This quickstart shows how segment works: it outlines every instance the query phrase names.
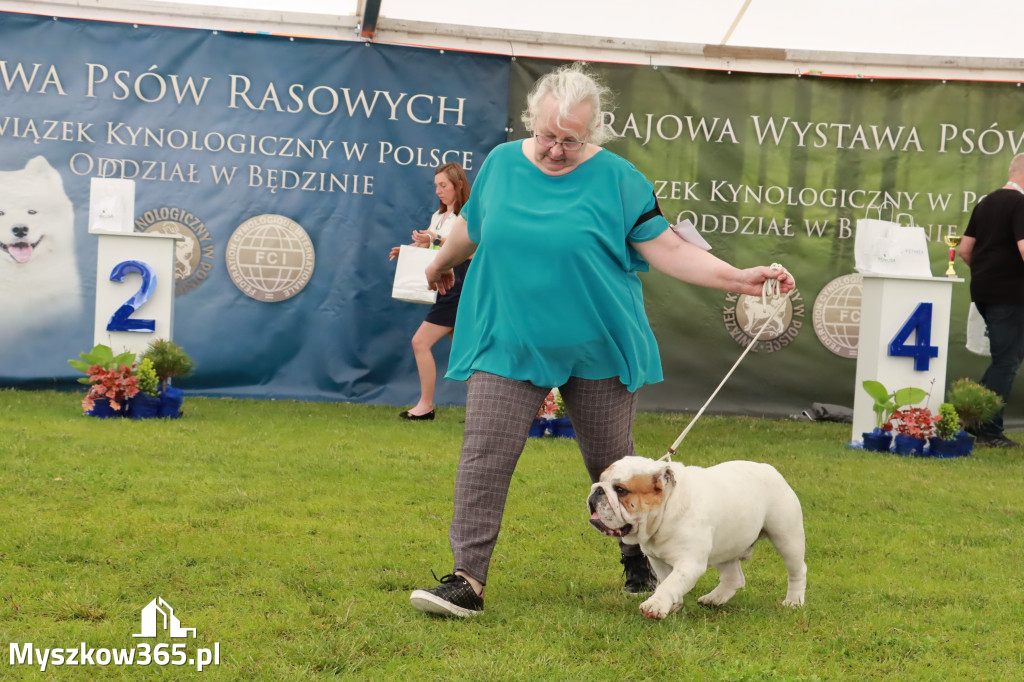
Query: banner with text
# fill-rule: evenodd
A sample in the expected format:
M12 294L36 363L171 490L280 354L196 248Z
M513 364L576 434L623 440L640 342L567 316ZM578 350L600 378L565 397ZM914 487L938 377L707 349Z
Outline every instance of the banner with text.
M933 276L943 276L949 261L944 235L962 234L974 205L986 193L1005 184L1010 159L1024 149L1021 89L1012 83L817 78L595 63L591 67L615 92L615 108L607 120L619 138L605 146L633 162L653 182L660 204L670 221L690 220L713 248L712 253L739 267L779 262L794 274L798 287L788 306L771 319L765 318L759 300L686 285L656 273L645 276L645 296L665 365L665 382L642 390L641 408L697 409L705 402L762 325L766 330L714 401L712 410L777 415L798 413L815 401L853 406L861 279L854 269L854 236L857 219L880 216L925 228ZM966 282L954 285L947 377L980 379L989 360L964 350L969 297L967 266L958 259L955 270ZM528 91L537 78L563 62L520 58L512 63L509 118L515 122L514 138L527 135L519 118ZM1022 414L1024 399L1013 398L1007 415Z
M97 236L88 233L91 178L121 178L135 181L134 230L181 234L176 251L174 337L195 360L196 375L179 383L189 392L402 404L415 399L419 386L409 341L428 308L390 299L395 264L388 261L390 246L410 242L413 229L424 229L437 206L432 170L449 160L464 164L471 181L488 151L505 138L509 60L500 56L372 44L83 21L0 13L0 298L0 385L35 387L61 384L79 376L65 362L91 347L96 272ZM461 403L465 397L461 382L439 382L438 403Z

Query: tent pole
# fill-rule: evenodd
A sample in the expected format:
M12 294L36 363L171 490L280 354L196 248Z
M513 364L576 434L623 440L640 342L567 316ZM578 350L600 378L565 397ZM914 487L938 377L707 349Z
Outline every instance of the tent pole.
M742 19L752 0L745 0L725 35L720 44L723 45L727 44L732 34Z

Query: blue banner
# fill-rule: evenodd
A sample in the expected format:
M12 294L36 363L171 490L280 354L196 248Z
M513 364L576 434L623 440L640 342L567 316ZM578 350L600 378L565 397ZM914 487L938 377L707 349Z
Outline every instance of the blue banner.
M505 140L509 70L507 57L397 46L45 18L0 13L0 323L0 385L33 387L69 384L77 375L65 361L92 346L97 237L88 233L91 178L121 178L135 181L134 230L178 233L183 237L176 254L174 338L193 357L197 371L179 384L194 393L403 404L415 400L419 386L409 341L428 308L390 299L394 263L388 262L389 247L410 241L411 230L425 228L438 203L433 193L433 169L449 160L463 163L471 182L490 148ZM454 382L439 382L437 403L461 403L465 388ZM445 371L447 344L438 344L439 371Z

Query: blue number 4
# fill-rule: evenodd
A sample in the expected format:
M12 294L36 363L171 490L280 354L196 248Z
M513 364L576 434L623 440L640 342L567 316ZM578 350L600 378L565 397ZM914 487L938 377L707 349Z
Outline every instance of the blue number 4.
M914 370L919 371L925 371L929 370L930 358L938 357L939 347L930 345L930 335L932 323L932 303L920 303L891 341L889 345L889 356L914 357ZM916 331L916 339L913 345L907 344L908 337Z

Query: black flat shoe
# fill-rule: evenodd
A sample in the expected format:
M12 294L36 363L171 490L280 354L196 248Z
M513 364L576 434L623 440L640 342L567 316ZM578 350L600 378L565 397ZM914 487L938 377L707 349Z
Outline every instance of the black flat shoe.
M435 413L433 409L431 411L422 415L412 415L408 410L404 411L399 414L400 418L411 421L428 420L435 420Z

